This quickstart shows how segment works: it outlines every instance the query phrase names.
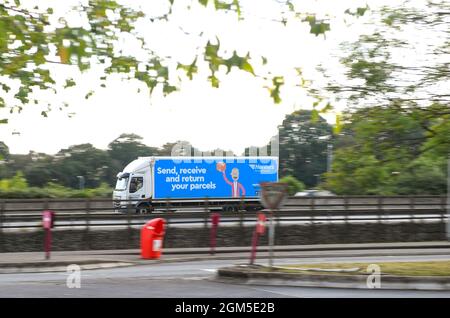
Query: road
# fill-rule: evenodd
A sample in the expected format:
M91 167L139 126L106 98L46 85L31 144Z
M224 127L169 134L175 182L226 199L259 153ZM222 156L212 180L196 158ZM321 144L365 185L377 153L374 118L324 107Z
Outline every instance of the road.
M318 298L339 297L358 298L362 297L377 298L381 297L404 298L424 297L437 298L450 298L450 291L415 291L377 290L287 287L279 286L258 286L221 283L214 280L218 268L248 261L244 257L241 261L235 260L212 260L191 262L163 263L121 268L84 271L81 274L81 288L70 289L65 286L68 273L4 274L0 274L0 297L99 297L128 297L137 298L146 297L155 298L159 297L166 298L267 298L289 297L302 298ZM418 255L416 256L402 256L388 257L384 256L370 257L357 256L351 257L320 257L296 259L276 259L275 264L279 265L291 263L298 264L304 263L321 262L353 261L357 262L408 261L450 259L450 255ZM259 260L258 262L267 264L267 260Z

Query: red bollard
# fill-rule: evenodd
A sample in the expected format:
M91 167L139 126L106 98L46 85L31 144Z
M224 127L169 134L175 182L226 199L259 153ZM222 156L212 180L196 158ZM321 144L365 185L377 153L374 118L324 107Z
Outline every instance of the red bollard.
M210 254L213 255L215 254L216 240L217 230L220 219L220 214L218 213L212 213L211 217L211 221L212 225L210 235L210 244L211 248L210 250Z
M50 259L51 243L51 230L54 226L54 212L49 210L44 210L42 216L42 224L45 231L44 245L45 257L46 259Z
M252 242L252 248L250 260L250 265L254 264L254 261L256 257L256 249L259 235L263 235L265 231L265 227L266 217L264 213L260 212L258 212L258 220L255 229L253 233Z

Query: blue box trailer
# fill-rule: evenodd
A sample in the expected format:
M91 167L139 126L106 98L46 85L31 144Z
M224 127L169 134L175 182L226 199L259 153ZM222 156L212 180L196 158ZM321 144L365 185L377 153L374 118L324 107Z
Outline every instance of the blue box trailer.
M178 160L166 159L156 160L154 166L154 198L158 199L173 198L177 199L190 198L238 198L243 197L254 198L259 196L259 187L261 182L276 182L278 179L278 159L273 157L263 159L244 157L240 158L211 159L203 158L188 160Z
M123 172L119 173L116 188L113 195L116 207L121 207L120 200L136 200L132 202L137 207L141 205L148 209L148 203L155 207L159 202L170 200L179 202L208 199L212 203L219 203L232 200L258 201L261 182L278 182L278 157L141 157L132 162L124 168Z

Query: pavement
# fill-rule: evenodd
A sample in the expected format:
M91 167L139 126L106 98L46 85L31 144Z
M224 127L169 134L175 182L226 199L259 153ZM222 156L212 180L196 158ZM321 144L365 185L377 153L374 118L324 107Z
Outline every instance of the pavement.
M51 253L50 259L46 260L44 252L34 252L0 253L0 273L24 273L66 271L68 265L77 264L83 269L95 269L142 265L148 265L154 263L183 262L207 260L242 260L246 262L249 258L251 252L250 247L217 247L212 254L210 248L171 248L163 249L163 254L160 259L141 259L139 249L115 250L58 251ZM274 246L274 258L300 258L323 257L368 256L435 255L450 256L450 242L442 241L433 242L381 243L349 244L325 244ZM268 246L258 246L257 258L268 258Z

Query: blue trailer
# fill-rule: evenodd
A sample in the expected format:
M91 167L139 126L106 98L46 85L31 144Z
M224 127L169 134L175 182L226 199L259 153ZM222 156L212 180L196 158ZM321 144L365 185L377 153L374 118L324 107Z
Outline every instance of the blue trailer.
M249 203L259 201L260 182L278 182L278 157L142 157L135 160L125 167L123 171L117 175L118 179L113 196L116 208L124 208L126 201L131 201L138 211L145 212L169 200L173 203L182 204L201 202L207 200L212 205L223 206L226 210L234 202L234 206L243 202Z

